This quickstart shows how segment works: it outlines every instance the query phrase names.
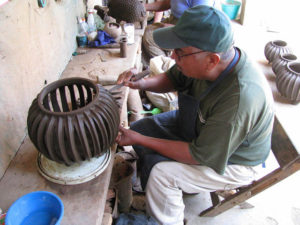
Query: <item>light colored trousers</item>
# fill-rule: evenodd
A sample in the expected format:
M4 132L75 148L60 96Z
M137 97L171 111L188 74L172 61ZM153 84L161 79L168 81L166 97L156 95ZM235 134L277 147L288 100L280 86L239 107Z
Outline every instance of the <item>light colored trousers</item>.
M212 169L208 167L199 165L189 165L177 162L172 162L168 161L166 162L161 162L157 164L152 168L149 179L147 183L146 192L147 212L156 219L159 224L168 225L182 225L184 218L184 212L183 193L194 194L204 191L229 190L245 185L250 184L255 178L257 173L255 167L236 165L228 165L223 175L218 174Z

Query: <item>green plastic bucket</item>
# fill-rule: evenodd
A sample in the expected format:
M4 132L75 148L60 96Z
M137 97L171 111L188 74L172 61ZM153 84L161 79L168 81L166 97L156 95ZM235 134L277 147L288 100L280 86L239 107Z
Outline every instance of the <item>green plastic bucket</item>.
M224 0L226 1L222 1L221 5L222 9L223 12L232 20L236 19L237 16L241 5L241 2L232 0L226 0L228 1Z

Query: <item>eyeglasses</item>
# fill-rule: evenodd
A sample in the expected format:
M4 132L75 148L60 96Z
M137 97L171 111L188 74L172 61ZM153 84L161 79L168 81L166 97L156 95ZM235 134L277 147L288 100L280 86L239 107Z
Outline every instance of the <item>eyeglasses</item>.
M181 55L179 55L179 52L182 50L178 49L174 49L175 54L176 54L179 62L181 60L181 58L192 55L202 53L207 51L202 50L197 52L190 53Z

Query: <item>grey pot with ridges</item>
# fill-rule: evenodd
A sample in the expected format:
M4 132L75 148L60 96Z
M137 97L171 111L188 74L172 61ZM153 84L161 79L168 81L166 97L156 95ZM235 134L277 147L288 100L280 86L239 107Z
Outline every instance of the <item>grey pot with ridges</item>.
M109 147L113 144L118 133L118 129L120 121L118 105L112 94L99 84L95 84L90 80L82 78L68 78L56 81L50 84L43 89L33 101L29 109L27 120L28 133L31 140L39 152L49 159L59 163L63 163L68 166L74 163L89 160L93 157L98 157L109 151Z
M280 40L269 41L265 46L264 52L266 59L270 62L268 63L272 63L275 58L281 54L288 53L292 53L291 49L290 48L287 43L287 42Z
M287 64L287 63L292 62L297 60L297 56L291 53L285 53L281 54L273 60L272 65L272 70L276 76L280 69L284 68Z
M299 103L300 101L300 62L298 61L296 62L290 62L282 69L280 69L276 77L276 85L278 90L281 94L283 96L290 100L293 104Z

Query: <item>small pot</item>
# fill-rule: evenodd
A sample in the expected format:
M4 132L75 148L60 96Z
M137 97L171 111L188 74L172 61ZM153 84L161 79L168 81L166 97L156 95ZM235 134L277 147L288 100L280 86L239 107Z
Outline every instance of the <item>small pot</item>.
M270 63L272 63L274 59L280 55L281 54L287 53L291 53L292 52L287 43L287 42L280 40L274 40L276 41L271 41L266 44L265 47L264 52L265 56L269 62Z
M280 69L284 68L287 64L288 63L294 61L298 60L297 59L297 56L291 53L283 53L285 54L280 54L279 56L275 58L272 64L272 69L275 75L277 75Z
M105 24L104 31L108 34L113 38L115 39L119 37L121 35L122 31L121 25L117 23L111 22Z
M276 85L278 90L281 94L283 96L292 101L293 104L296 104L300 102L300 62L289 62L283 69L279 70L279 72L276 77Z

